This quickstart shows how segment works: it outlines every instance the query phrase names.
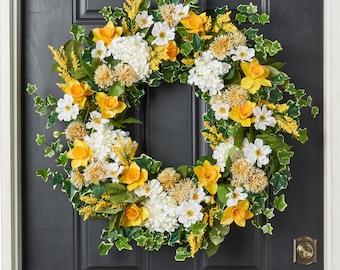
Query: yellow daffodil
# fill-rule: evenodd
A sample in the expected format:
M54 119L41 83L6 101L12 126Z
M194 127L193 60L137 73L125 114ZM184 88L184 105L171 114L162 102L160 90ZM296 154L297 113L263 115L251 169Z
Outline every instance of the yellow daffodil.
M177 46L175 41L171 40L170 42L169 40L167 54L169 58L169 60L173 62L176 61L176 58L180 51L180 50Z
M241 227L245 227L246 223L246 219L247 220L253 217L254 215L249 209L248 211L249 205L249 201L247 200L240 200L236 206L232 206L228 207L227 208L224 212L223 216L220 222L223 225L228 225L234 222L239 226Z
M136 162L132 162L129 167L124 170L121 177L119 179L120 182L128 185L127 188L130 191L140 186L143 186L145 182L148 178L148 173L146 169L142 168L139 167Z
M94 38L93 36L93 41L96 42L99 40L101 40L104 42L106 46L110 45L111 41L115 38L121 36L123 32L123 28L118 26L115 27L112 21L109 21L104 27L100 28L94 28L92 31Z
M208 17L207 17L205 12L198 15L194 12L193 11L189 11L188 16L182 19L181 18L181 22L186 29L188 29L189 34L190 33L197 34L202 33L203 35L205 34L205 30L204 25L208 20Z
M241 65L242 71L244 72L245 76L241 81L241 87L248 90L251 94L253 94L257 92L261 86L271 86L271 82L270 81L266 79L269 75L270 74L270 70L265 66L259 64L259 61L255 58L253 58L252 62L242 62Z
M80 82L76 80L72 80L67 83L68 84L63 85L62 89L64 93L69 95L73 97L74 101L73 102L74 104L78 104L79 109L82 110L84 107L88 96L93 94L93 91L92 91L90 86L86 83Z
M133 205L128 206L126 210L122 219L122 226L127 227L136 226L140 226L144 220L145 221L150 215L150 212L148 211L146 207L142 206L143 207L139 207L135 204L131 204Z
M250 127L252 122L253 122L253 118L250 118L251 114L252 115L254 107L256 106L256 103L248 101L247 101L241 106L233 106L230 111L229 114L229 118L239 123L244 127Z
M213 195L216 194L218 186L217 183L218 180L221 176L220 172L220 168L219 166L211 165L209 161L205 160L203 164L203 166L198 166L194 168L194 172L198 178L200 180L199 181L198 185L201 186L205 187L205 188L209 193Z
M100 92L96 94L96 100L101 110L101 114L103 118L112 118L116 116L116 114L123 112L126 108L126 104L124 102L120 101L119 101L117 96L109 96L102 92Z
M85 141L83 141L76 139L74 142L74 148L70 150L67 154L68 159L72 159L71 164L71 165L73 169L78 167L83 166L85 167L92 156L93 152L92 151L88 146Z

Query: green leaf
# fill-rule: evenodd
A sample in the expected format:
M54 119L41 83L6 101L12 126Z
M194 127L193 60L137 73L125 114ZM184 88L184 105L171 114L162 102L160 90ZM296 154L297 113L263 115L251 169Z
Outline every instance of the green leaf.
M262 134L257 134L256 137L262 139L265 145L269 145L271 147L272 151L276 152L283 149L287 151L290 150L291 146L285 143L281 137L281 139L276 137L269 134L264 134L264 133Z
M65 153L60 153L60 154L56 161L57 161L57 165L60 166L61 166L65 167L68 162L67 152L63 152Z
M187 175L188 171L188 165L183 165L181 166L180 166L175 170L182 176L180 177L184 179Z
M279 196L275 196L274 201L274 207L280 211L281 212L283 212L288 205L287 204L285 201L285 195L283 194Z
M50 168L46 168L46 169L37 170L36 172L36 176L41 177L46 183L48 179L48 178L51 174L51 172Z
M48 121L46 125L46 127L47 129L51 127L51 126L55 124L57 119L58 113L54 112L50 112L52 113L48 116Z
M317 106L313 106L311 110L311 112L314 118L319 114L319 108Z
M92 188L93 195L97 198L99 198L106 190L105 186L103 185L93 185Z
M48 105L56 105L57 104L57 100L54 96L50 94L46 99Z
M210 240L208 243L208 248L207 246L206 253L208 257L210 257L216 254L218 250L220 245L217 245L213 244Z
M282 189L286 189L288 186L288 180L289 180L286 175L280 174L282 173L275 172L270 182L272 184L273 188L273 192L275 195L279 193L278 192L282 190Z
M180 247L176 249L176 253L175 258L176 261L185 261L185 259L191 257L191 253L188 251L186 247Z
M288 165L290 162L291 157L294 155L294 152L290 151L285 150L287 149L282 149L277 152L277 156L280 164L283 165Z
M226 4L225 6L219 7L214 10L216 15L221 15L225 13L229 10L229 8Z
M298 137L297 138L299 142L303 143L307 142L309 138L308 139L307 132L307 128L303 128L305 129L299 129L298 131L300 136Z
M190 41L188 41L180 45L181 53L185 56L187 56L192 52L193 48L193 47Z
M125 90L125 86L120 83L121 82L116 82L115 84L108 89L108 92L109 96L117 96L117 97L121 95Z
M45 143L46 141L46 139L44 135L36 134L36 139L35 141L37 145L41 145Z
M226 195L231 192L230 191L229 189L230 187L228 184L222 183L218 185L217 196L219 201L224 205L226 204L227 200L227 199Z
M132 246L128 243L129 241L129 239L125 237L121 236L120 236L118 240L117 240L115 244L118 250L120 251L124 249L128 250L132 250Z
M270 23L269 16L268 14L264 13L260 15L259 22L263 25L267 23Z
M207 225L207 223L196 222L192 227L192 231L194 235L194 236L198 237L197 236L204 234L205 229Z
M59 183L61 183L64 179L61 173L60 172L56 172L53 177L53 185L54 189Z
M44 149L44 154L45 152L44 156L46 157L50 157L50 158L55 155L55 152L52 147L48 146Z
M270 219L274 217L275 216L274 212L274 208L266 208L264 212L262 213L267 217L265 218Z
M193 36L193 47L195 52L203 51L203 42L199 35L195 34Z
M33 84L28 83L26 89L27 93L31 95L34 94L37 90L37 89L36 85L31 85Z
M264 234L268 234L272 235L273 228L271 224L269 223L266 224L261 227L261 228Z
M126 118L121 121L120 122L120 123L129 124L143 124L143 122L138 119L131 117L127 117L129 118Z
M102 241L99 246L100 247L98 247L100 251L100 255L108 255L109 252L113 246L113 243L106 243L103 241Z
M70 32L73 36L75 40L81 43L84 41L85 27L80 25L72 24L70 31Z
M122 184L109 183L105 185L105 187L107 192L110 196L110 201L115 205L117 205L125 201L126 197L126 187Z
M56 141L51 143L51 148L56 152L60 153L62 151L63 147L64 146L60 143L60 139L56 140Z

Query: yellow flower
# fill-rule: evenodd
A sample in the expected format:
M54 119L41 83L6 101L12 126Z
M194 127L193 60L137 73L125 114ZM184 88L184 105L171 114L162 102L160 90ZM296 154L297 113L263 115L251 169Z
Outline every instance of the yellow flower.
M248 63L249 62L243 62L241 63L241 67L245 75L245 76L241 81L241 87L248 90L251 94L253 94L257 92L261 86L261 85L266 86L271 86L271 82L270 81L266 79L269 75L270 73L269 69L265 66L259 64L259 61L255 58L253 58L252 62Z
M208 17L207 17L205 12L201 14L197 15L195 12L191 11L190 10L187 17L182 19L181 22L185 28L189 30L188 32L191 33L195 34L199 34L200 32L204 35L205 34L205 30L204 25L208 20Z
M198 186L204 186L209 193L213 195L216 194L218 186L217 183L218 180L221 176L220 172L220 168L219 166L211 165L209 161L205 160L203 164L203 166L198 166L194 168L194 173L195 173L199 180Z
M169 40L167 54L169 58L169 60L173 62L176 61L176 58L180 51L180 50L177 46L175 41L171 40L170 42Z
M254 215L249 209L248 211L249 205L249 201L247 200L240 200L236 206L232 206L228 207L227 208L224 212L223 216L220 223L223 225L228 225L234 222L239 226L241 227L245 227L246 223L246 219L247 220L253 217Z
M253 120L253 119L249 117L252 115L254 107L255 107L256 103L248 101L247 101L241 106L233 106L229 113L229 118L239 123L244 127L250 127Z
M122 226L127 227L136 226L140 226L144 220L145 221L150 215L150 214L146 207L142 206L143 207L139 207L135 204L131 204L133 205L128 206L126 210L122 219Z
M78 104L79 109L81 110L84 108L86 100L87 100L87 96L92 95L93 93L90 86L86 83L80 83L80 82L76 80L72 80L67 83L68 84L63 85L62 89L64 93L72 96L74 100L73 103Z
M129 167L124 170L119 180L121 183L129 185L126 188L130 191L140 186L143 186L145 182L148 178L148 173L146 169L142 168L142 169L138 166L136 162L132 162Z
M100 92L96 94L96 100L98 104L101 109L101 114L103 118L112 118L116 116L116 114L120 113L124 111L127 105L123 102L119 101L117 96L109 96L102 92Z
M111 41L115 38L121 36L122 32L123 32L123 28L118 26L116 28L111 20L103 27L101 28L94 28L92 31L94 38L93 36L93 41L96 42L99 40L102 40L105 44L106 46L110 45Z
M73 169L78 167L83 166L85 167L92 156L93 152L92 151L88 146L85 141L81 141L77 139L74 142L74 148L70 150L67 154L68 159L72 159L71 164L71 165Z

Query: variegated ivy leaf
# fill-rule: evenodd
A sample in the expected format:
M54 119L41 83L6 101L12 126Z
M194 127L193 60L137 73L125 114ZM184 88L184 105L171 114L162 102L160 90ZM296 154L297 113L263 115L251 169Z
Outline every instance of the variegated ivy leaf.
M272 235L273 231L273 229L272 225L269 223L266 224L261 227L261 228L264 234L268 234Z
M46 182L47 182L48 178L52 173L50 169L51 168L47 168L45 169L37 170L36 172L36 176L40 177Z
M297 138L299 142L303 143L307 142L309 138L308 139L307 132L307 128L303 128L305 129L299 129L298 131L300 136L298 137Z
M81 43L84 41L85 27L80 25L72 24L70 31L70 32L73 36L75 40Z
M239 25L242 23L246 22L247 16L243 14L239 13L237 14L236 14L235 18L238 22Z
M37 90L37 89L36 85L31 85L33 84L28 83L26 89L27 93L31 95L34 94Z
M64 180L64 179L61 173L60 172L56 172L53 177L53 187L56 188L56 186Z
M282 190L282 189L286 189L288 186L288 181L290 177L287 177L287 175L277 172L275 172L273 176L270 181L270 182L273 187L273 192L275 195L279 193L278 192Z
M267 217L265 218L270 219L274 217L275 216L274 212L274 208L266 208L264 212L262 213Z
M314 118L319 114L319 108L317 106L313 106L311 110L311 112Z
M198 237L197 236L204 234L205 229L207 225L207 223L197 222L192 226L192 231L194 235L194 236Z
M283 212L288 205L287 204L285 201L285 195L283 194L279 196L275 196L274 201L274 207L280 211L281 212Z
M101 14L102 14L105 20L105 21L109 21L112 16L112 10L111 6L104 6L104 8L103 8L98 12Z
M68 162L67 152L63 152L65 153L60 153L59 157L56 159L57 163L57 166L61 166L65 167Z
M277 156L279 161L281 165L288 165L290 162L291 157L293 157L294 153L295 152L289 151L285 150L287 149L282 149L277 152Z
M45 152L44 156L46 157L50 157L50 158L55 155L55 152L51 146L47 146L44 150L44 154Z
M114 244L112 243L106 243L103 241L102 241L99 246L100 254L101 255L108 255L109 251L110 251Z
M36 138L35 143L36 141L37 145L41 145L45 143L46 141L46 139L44 135L36 134Z
M188 251L186 247L180 247L176 249L176 253L175 258L176 261L185 261L185 259L191 257L191 253Z
M120 236L118 240L115 243L115 245L119 251L123 250L124 249L128 250L132 250L132 246L129 243L129 239L123 236Z

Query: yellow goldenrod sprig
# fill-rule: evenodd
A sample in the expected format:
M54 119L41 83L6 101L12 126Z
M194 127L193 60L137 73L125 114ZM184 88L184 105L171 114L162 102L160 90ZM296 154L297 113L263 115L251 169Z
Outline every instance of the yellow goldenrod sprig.
M58 52L53 46L51 46L49 45L48 47L51 51L53 55L53 59L57 62L59 66L57 69L59 73L58 75L66 82L68 82L72 80L72 78L69 73L67 67L68 62L68 58L66 54L63 46L60 47Z
M142 0L126 0L126 3L123 3L123 7L125 12L127 13L130 20L134 20L138 12L138 10L142 2Z

